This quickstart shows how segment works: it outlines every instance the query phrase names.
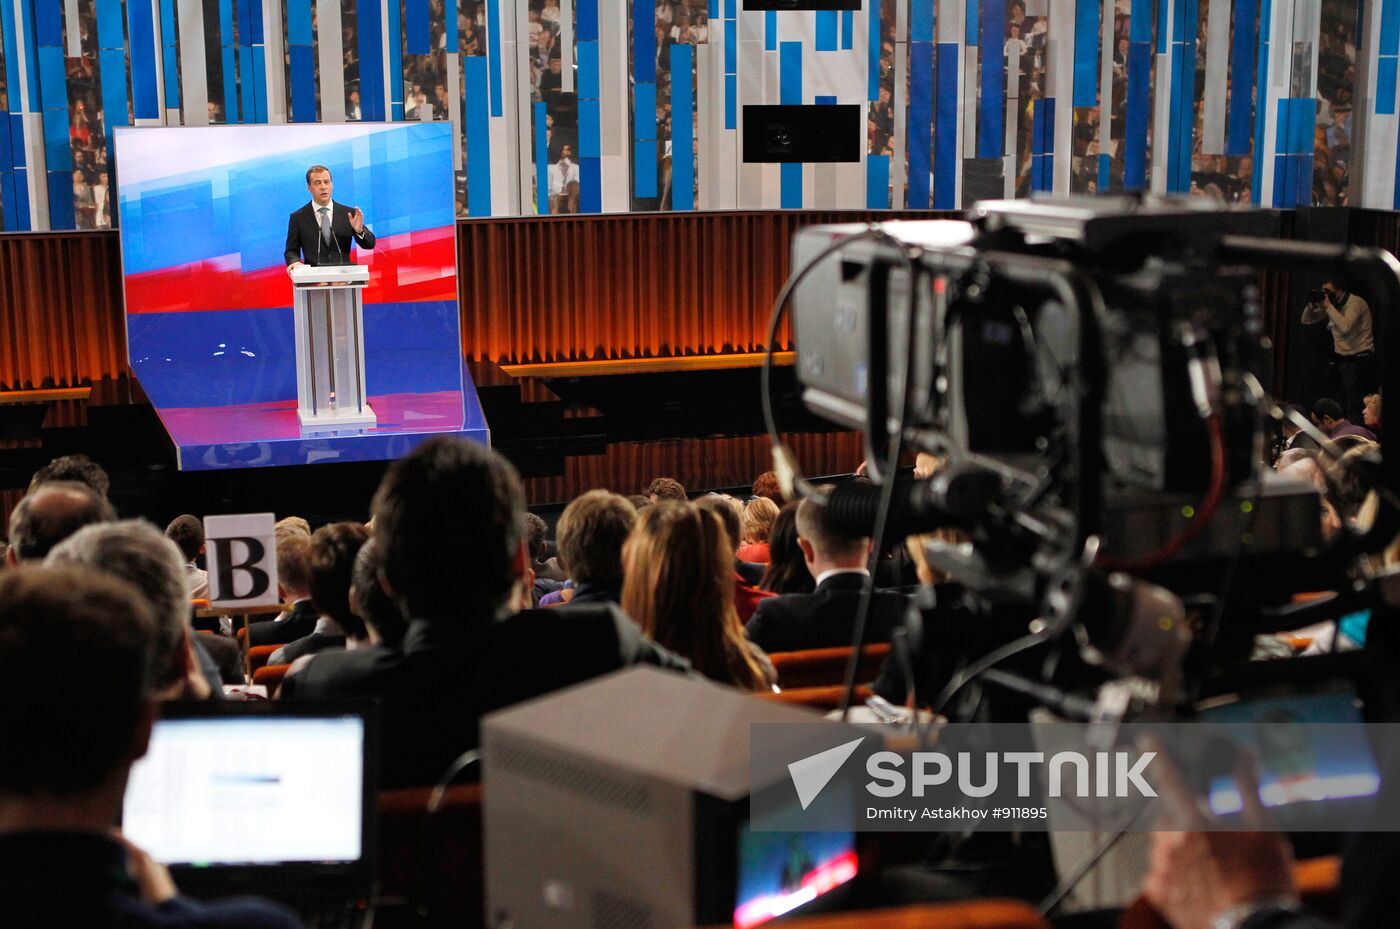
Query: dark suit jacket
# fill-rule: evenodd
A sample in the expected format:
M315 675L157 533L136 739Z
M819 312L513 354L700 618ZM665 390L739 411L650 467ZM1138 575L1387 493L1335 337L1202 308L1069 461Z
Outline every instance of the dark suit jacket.
M846 646L850 645L864 577L857 573L843 573L829 577L810 594L791 594L762 600L746 627L749 638L768 653ZM865 643L888 642L893 631L903 623L905 597L897 592L876 590L866 628Z
M289 616L279 622L269 621L251 623L248 628L248 642L249 646L270 645L284 645L310 635L314 632L320 614L311 601L307 599L296 603Z
M33 929L68 929L72 927L139 929L299 929L301 923L288 909L252 897L204 904L179 895L154 907L142 901L128 875L127 854L117 842L103 835L55 832L0 834L0 925Z
M549 609L528 610L500 620L468 616L410 622L401 650L382 647L321 653L282 683L282 699L378 698L382 701L383 737L382 788L434 784L461 753L479 746L479 719L487 713L640 662L687 670L687 662L643 638L638 627L614 605L578 605L565 612Z
M310 202L290 214L284 259L287 265L300 260L309 265L350 260L352 241L364 250L372 250L377 240L366 224L361 234L355 235L350 223L350 209L346 206L332 200L331 219L333 236L338 246L322 244L317 213Z

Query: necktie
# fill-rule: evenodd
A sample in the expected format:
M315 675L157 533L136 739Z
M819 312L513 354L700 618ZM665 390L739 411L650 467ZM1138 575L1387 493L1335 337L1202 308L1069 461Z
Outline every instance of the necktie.
M332 243L332 234L329 216L329 209L326 207L319 208L320 218L320 231L323 241L328 245Z

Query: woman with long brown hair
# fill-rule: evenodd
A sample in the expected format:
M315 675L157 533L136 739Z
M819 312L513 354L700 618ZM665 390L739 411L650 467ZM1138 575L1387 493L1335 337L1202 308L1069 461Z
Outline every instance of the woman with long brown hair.
M688 502L663 502L642 511L624 548L623 609L653 641L690 660L695 670L711 679L745 689L766 691L777 678L766 655L746 637L734 604L734 550L719 516Z

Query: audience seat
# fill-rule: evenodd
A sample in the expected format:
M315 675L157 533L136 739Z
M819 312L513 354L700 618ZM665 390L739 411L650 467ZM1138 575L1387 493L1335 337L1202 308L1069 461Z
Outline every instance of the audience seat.
M380 792L378 801L380 904L375 917L376 929L438 929L442 927L481 929L484 924L484 862L482 842L482 786L462 785L449 789L430 826L427 810L432 788L412 788Z
M257 669L253 674L252 681L254 685L266 686L269 697L273 695L291 667L290 663L277 665L265 665Z
M844 682L846 666L852 651L851 647L837 647L801 651L773 653L769 656L778 675L778 685L785 689L838 685ZM858 669L857 682L862 683L873 681L878 675L881 666L890 649L889 643L864 645Z
M269 657L283 646L279 645L261 645L251 647L248 651L248 664L250 673L255 673L267 664Z
M1294 867L1294 876L1303 904L1312 911L1333 917L1340 916L1342 902L1340 892L1341 858L1334 855L1298 861ZM1119 929L1171 929L1170 925L1140 896L1124 912L1119 924Z
M839 708L845 688L840 684L829 686L795 688L778 692L756 692L755 697L779 703L804 706L823 711L829 711ZM852 706L859 706L872 695L873 691L868 685L859 685L856 689Z
M984 899L972 901L933 905L920 905L787 919L782 922L783 929L1050 929L1050 924L1027 903L1011 900Z

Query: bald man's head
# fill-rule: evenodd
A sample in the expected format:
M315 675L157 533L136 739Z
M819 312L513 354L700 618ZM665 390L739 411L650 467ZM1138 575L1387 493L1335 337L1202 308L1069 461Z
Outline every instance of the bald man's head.
M68 481L51 481L39 485L22 499L11 514L8 526L10 545L8 557L14 561L35 561L43 559L53 547L84 526L115 520L115 513L110 503L85 484Z

